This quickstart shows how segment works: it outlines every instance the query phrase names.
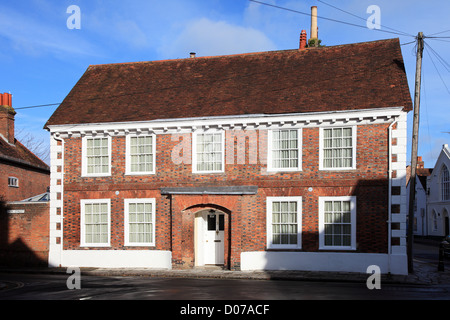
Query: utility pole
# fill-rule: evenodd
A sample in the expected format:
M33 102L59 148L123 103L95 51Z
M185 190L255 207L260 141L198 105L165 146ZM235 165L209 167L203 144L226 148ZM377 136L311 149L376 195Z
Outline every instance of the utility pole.
M411 173L409 183L410 190L409 205L407 239L408 272L413 273L413 243L414 237L413 233L414 215L415 192L418 144L419 122L421 76L422 60L424 47L423 36L423 32L419 32L417 38L416 72L415 79L414 113L413 118L412 148L411 151Z

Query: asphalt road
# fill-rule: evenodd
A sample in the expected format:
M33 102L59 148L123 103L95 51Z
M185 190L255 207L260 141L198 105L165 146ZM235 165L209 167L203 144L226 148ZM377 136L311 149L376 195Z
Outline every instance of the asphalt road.
M418 299L422 300L433 299L450 299L450 285L429 286L393 284L381 285L381 289L368 289L365 283L319 282L262 280L198 279L135 277L113 277L81 276L80 283L80 289L68 289L67 282L69 275L53 274L0 274L0 281L8 285L0 291L0 300L240 300L374 300Z
M157 301L157 306L167 306L167 301L177 301L179 307L186 301L231 301L235 302L244 301L257 301L340 300L450 300L450 283L435 285L381 284L381 289L369 290L365 283L334 282L316 281L249 280L239 279L197 279L175 278L133 277L119 276L115 277L80 275L80 289L68 289L69 274L38 274L0 273L0 300L6 301L19 300L129 300ZM414 249L415 258L437 266L438 249L426 244L415 244ZM178 312L178 308L169 308L174 312Z

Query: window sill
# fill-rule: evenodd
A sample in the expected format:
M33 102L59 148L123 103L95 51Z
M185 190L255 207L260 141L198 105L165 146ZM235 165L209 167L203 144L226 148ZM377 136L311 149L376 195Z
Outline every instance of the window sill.
M301 252L304 250L300 247L295 247L297 248L289 247L291 248L285 247L287 248L266 248L265 251L270 252Z
M111 173L107 173L109 174L82 174L81 177L83 178L87 178L104 177L110 177L112 176Z
M154 175L157 173L155 172L126 172L125 175L128 176L142 176L146 175L146 176L150 175Z
M267 172L274 173L289 173L302 172L302 169L300 168L267 168Z
M319 171L354 171L358 169L355 167L346 167L344 168L319 168Z
M80 247L83 248L87 249L92 248L111 248L111 245L109 244L81 244Z
M356 248L354 247L319 247L318 251L356 251Z

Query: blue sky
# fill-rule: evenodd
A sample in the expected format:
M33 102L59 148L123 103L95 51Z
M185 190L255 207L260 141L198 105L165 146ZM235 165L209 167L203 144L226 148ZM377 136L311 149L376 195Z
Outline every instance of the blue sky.
M3 0L0 5L0 65L2 76L0 80L0 92L12 92L13 104L17 111L15 129L32 134L48 143L50 135L42 128L57 106L26 109L19 108L61 102L89 66L95 64L157 60L188 57L192 50L199 56L205 56L298 48L300 30L305 29L310 34L310 18L304 15L258 4L247 0L133 0L127 1L107 0L23 0L19 1ZM400 37L411 94L414 95L415 59L414 43L408 44L419 31L442 38L427 38L423 64L421 111L419 135L419 155L423 156L426 167L433 167L443 144L450 141L450 114L449 110L450 92L450 66L444 67L445 62L450 63L450 2L446 0L425 1L413 0L322 0L261 0L275 5L309 13L312 5L318 6L318 16L330 18L364 26L356 27L319 18L319 37L326 46ZM365 21L338 10L328 5L334 6L365 19L371 16L366 10L371 4L380 7L381 31L367 29ZM77 5L81 11L81 29L67 29L67 21L71 15L66 9L72 5ZM408 141L411 141L412 111L408 119ZM401 31L402 35L387 33L389 27ZM442 58L442 63L434 53Z

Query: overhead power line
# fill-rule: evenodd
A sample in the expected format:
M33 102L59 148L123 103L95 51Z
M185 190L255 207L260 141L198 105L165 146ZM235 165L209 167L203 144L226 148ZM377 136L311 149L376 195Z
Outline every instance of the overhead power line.
M444 33L449 32L450 32L450 30L446 30L444 31L439 32L432 34L430 34L430 36L434 36L435 35Z
M434 52L432 48L427 44L425 43L426 44L425 48L429 56L431 61L434 66L437 73L447 91L450 95L450 91L444 80L441 75L441 74L434 61L428 49L431 49L433 54L434 54ZM442 65L443 64L445 68L450 72L449 69L447 69L447 66L446 66L438 59L440 61Z
M333 8L337 10L345 13L352 16L364 21L367 21L367 19L363 17L361 17L350 12L344 10L333 5L327 3L321 0L316 0L319 2L323 4ZM405 32L392 28L385 26L380 24L381 27L397 32L402 34L406 36L409 36L414 37L414 36Z
M15 110L26 109L36 108L52 106L59 105L62 103L54 103L50 104L38 105L22 107L14 108Z
M295 13L304 15L311 16L311 14L292 9L287 8L267 3L255 0L249 0L249 1L263 5L283 10ZM317 16L317 18L343 24L361 28L367 29L367 26L360 25L348 22L330 18L325 17L321 16ZM402 33L380 29L370 29L376 31L388 33L395 34L403 36L407 36L414 37L413 35L410 35L402 32Z

